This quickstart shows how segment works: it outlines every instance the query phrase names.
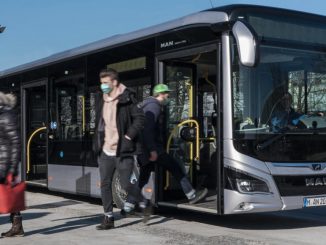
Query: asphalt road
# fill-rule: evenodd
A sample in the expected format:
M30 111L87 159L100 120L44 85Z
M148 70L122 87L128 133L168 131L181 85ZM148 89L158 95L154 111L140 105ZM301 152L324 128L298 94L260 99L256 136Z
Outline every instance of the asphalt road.
M314 208L291 211L259 214L224 216L217 216L170 209L166 209L152 217L147 225L143 224L141 218L128 218L122 219L119 214L119 210L115 210L116 218L116 229L104 231L98 231L94 228L102 219L102 208L99 201L82 198L74 198L70 196L61 196L33 191L27 193L27 203L30 208L23 213L24 220L25 238L0 238L0 244L6 245L21 244L25 243L46 245L73 244L81 245L86 244L173 244L297 244L326 244L326 235L325 231L326 221L326 208ZM3 215L0 218L0 231L9 230L8 217Z

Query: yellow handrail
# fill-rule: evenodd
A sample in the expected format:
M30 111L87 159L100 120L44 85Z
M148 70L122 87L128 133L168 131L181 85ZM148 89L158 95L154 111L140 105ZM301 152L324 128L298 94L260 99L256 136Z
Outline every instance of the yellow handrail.
M167 153L169 153L172 138L176 132L179 128L180 127L186 124L192 123L190 124L195 124L196 130L196 150L195 161L199 161L200 155L200 147L199 128L199 124L196 120L192 119L188 119L180 123L174 128L169 136L166 149ZM169 186L170 185L169 180L169 174L167 171L166 176L166 184L164 188L166 190Z
M30 136L28 140L27 147L27 169L26 173L29 173L30 171L30 145L33 138L37 133L43 130L45 130L48 128L46 127L43 127L36 129Z

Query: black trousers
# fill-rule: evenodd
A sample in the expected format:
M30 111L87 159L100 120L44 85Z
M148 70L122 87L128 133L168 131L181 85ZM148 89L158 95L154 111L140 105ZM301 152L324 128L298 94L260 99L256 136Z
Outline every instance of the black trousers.
M191 184L186 176L182 170L178 162L172 157L168 154L167 153L163 153L158 156L158 158L156 162L151 162L144 164L143 165L140 161L141 168L140 166L139 187L140 191L147 183L149 179L150 175L150 174L153 170L154 172L155 164L157 164L170 172L173 176L180 184L185 194L190 193L193 189L192 185Z
M113 208L112 186L113 176L115 169L119 171L121 187L128 192L128 196L127 201L131 203L136 204L138 197L138 189L137 185L131 183L130 178L133 170L134 164L134 157L127 157L121 158L114 156L109 156L102 152L98 159L99 169L101 184L101 194L102 202L104 210L104 213L112 212Z

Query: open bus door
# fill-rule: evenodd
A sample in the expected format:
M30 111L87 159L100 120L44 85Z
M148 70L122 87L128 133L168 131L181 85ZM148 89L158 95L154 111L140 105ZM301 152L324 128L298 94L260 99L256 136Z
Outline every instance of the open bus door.
M221 135L219 135L218 130L219 97L218 83L219 73L218 64L219 50L218 46L214 44L209 46L158 56L157 63L159 83L166 83L172 91L170 94L170 102L166 109L165 115L166 135L166 151L177 160L181 167L188 177L195 189L208 188L208 195L202 202L192 205L189 204L184 194L181 190L180 186L169 172L162 169L158 168L156 173L158 177L157 184L158 195L156 201L160 205L213 213L221 213L221 191L222 185L220 156L221 152L219 142Z
M21 120L22 124L22 147L23 151L22 158L22 179L26 180L29 184L46 187L48 182L47 181L48 176L47 147L47 79L26 84L21 87L21 104L22 116Z

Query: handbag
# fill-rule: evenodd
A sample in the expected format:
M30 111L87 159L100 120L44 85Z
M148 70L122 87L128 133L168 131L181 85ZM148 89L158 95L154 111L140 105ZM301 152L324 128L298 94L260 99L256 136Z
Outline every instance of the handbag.
M5 184L0 184L0 213L6 214L7 213L13 213L25 210L25 194L26 184L25 182L21 182L17 184L13 185L13 177L11 174L7 176L6 180L7 180Z

